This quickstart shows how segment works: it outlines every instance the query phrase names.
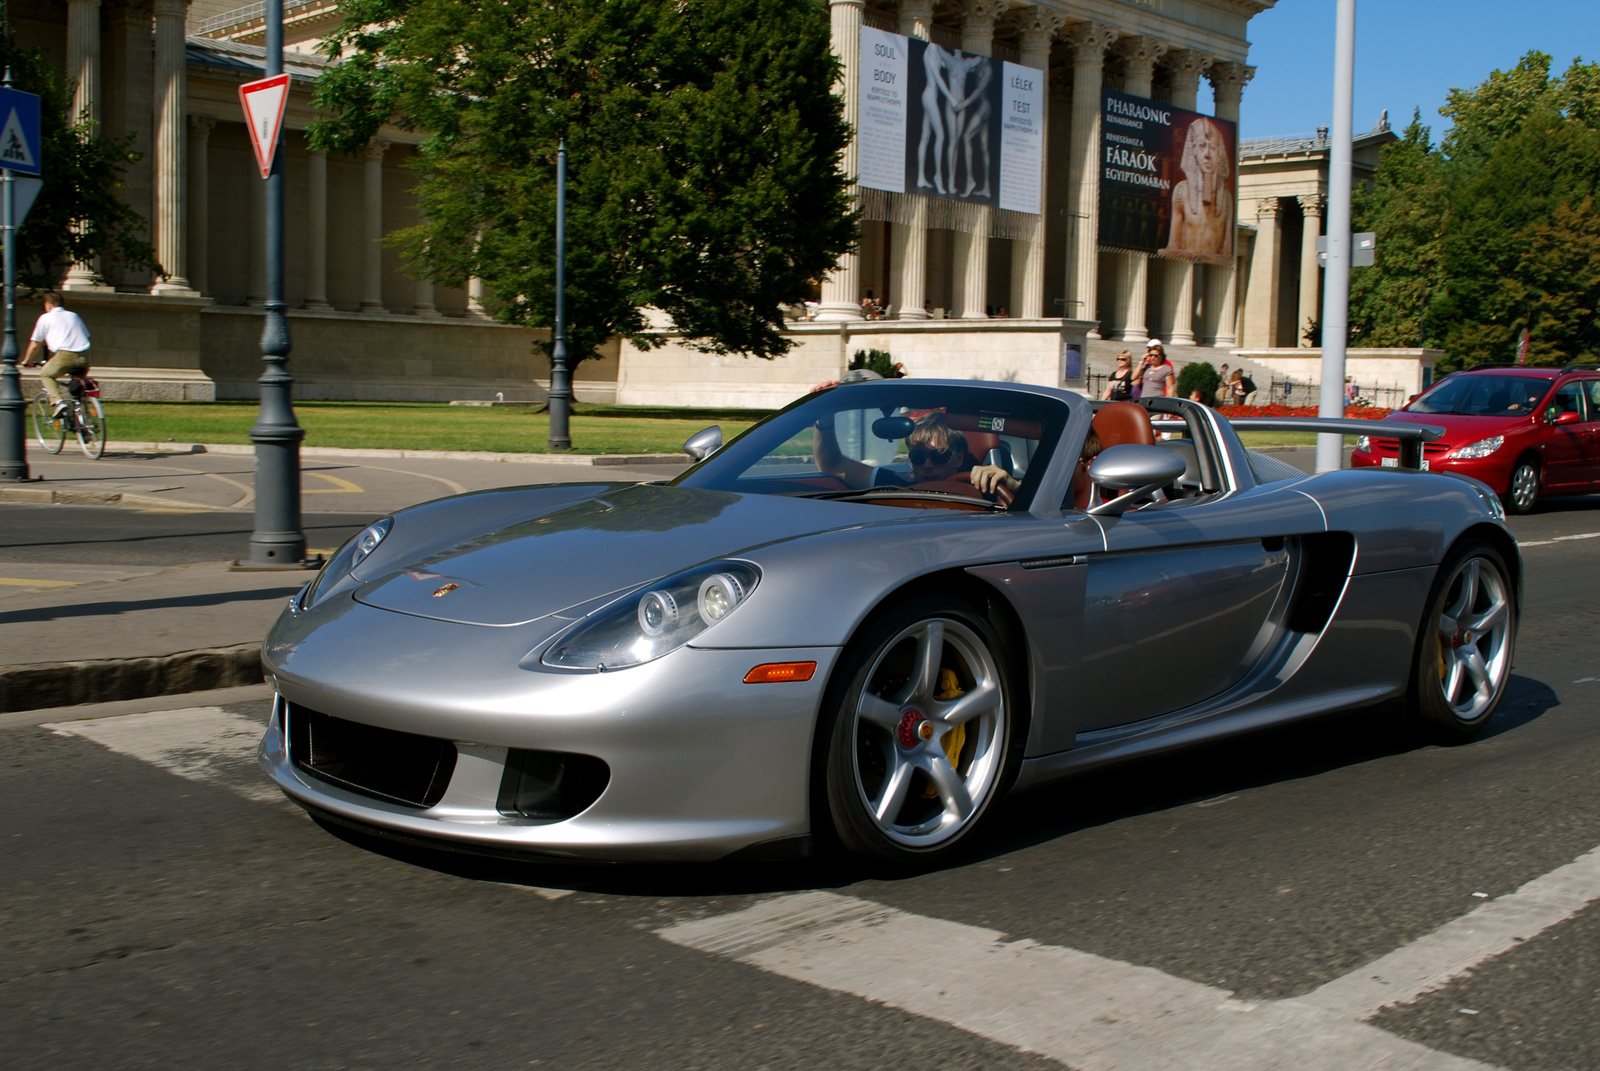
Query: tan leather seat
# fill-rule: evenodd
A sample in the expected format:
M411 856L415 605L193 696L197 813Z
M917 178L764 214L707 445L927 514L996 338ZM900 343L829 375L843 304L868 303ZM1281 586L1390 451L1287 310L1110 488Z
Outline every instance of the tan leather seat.
M1118 445L1132 444L1154 445L1157 441L1148 412L1143 406L1133 402L1112 402L1102 407L1095 413L1092 425L1105 450Z

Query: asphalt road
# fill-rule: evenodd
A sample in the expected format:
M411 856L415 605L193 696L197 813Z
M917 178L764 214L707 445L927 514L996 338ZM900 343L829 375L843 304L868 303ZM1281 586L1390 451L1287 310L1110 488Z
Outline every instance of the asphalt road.
M981 849L949 869L893 881L825 864L636 869L517 866L397 850L322 828L267 791L246 758L209 764L150 730L119 742L113 721L38 728L39 717L0 717L0 933L0 1046L7 1068L116 1067L1051 1068L1063 1042L1020 1028L1029 1006L1053 999L1021 968L1047 960L1106 972L1124 1003L1082 1027L1151 1047L1142 1059L1109 1045L1066 1062L1082 1067L1256 1067L1244 1029L1272 1010L1400 948L1425 947L1435 931L1600 846L1600 537L1600 501L1576 500L1512 522L1524 544L1529 583L1511 691L1486 736L1465 747L1426 746L1395 727L1391 711L1347 715L1105 772L1006 801ZM1468 975L1378 1016L1361 1038L1420 1056L1414 1067L1469 1067L1449 1055L1520 1070L1600 1067L1600 906L1592 906L1482 962ZM736 914L799 895L803 902L876 904L880 955L849 959L820 939L803 964L766 949ZM1138 998L1159 989L1234 996L1214 1036L1187 1019L1139 1021ZM1269 1066L1330 1067L1325 1036L1286 1027L1266 1040L1313 1054ZM265 719L265 699L191 717L221 727ZM1006 941L977 956L966 942L987 930ZM161 516L156 527L187 531L195 516ZM5 510L6 543L25 538ZM994 956L1018 972L985 970ZM1159 1065L1162 1044L1180 1055Z

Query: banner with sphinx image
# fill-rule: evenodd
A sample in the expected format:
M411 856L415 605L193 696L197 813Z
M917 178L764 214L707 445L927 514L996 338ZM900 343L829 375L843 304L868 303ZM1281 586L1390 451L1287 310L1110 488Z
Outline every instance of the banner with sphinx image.
M1235 229L1237 130L1235 123L1106 89L1102 97L1098 244L1107 248L1224 265L1233 262Z
M988 205L1034 214L1040 212L1044 132L1044 79L1042 71L863 26L861 37L859 114L857 118L858 182L864 187Z

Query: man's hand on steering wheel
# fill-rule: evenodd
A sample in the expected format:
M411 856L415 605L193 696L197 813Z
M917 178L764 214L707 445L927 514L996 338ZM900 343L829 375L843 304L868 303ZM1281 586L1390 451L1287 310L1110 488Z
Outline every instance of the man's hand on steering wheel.
M1009 504L1014 497L1015 491L1020 487L1021 481L1012 476L999 466L979 464L970 470L969 478L975 489L985 496L993 496L1004 504Z

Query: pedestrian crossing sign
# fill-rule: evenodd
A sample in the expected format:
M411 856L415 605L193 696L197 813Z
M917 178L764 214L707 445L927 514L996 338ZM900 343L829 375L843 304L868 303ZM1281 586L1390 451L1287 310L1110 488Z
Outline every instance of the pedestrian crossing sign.
M40 110L40 99L38 95L0 87L0 116L5 117L0 129L0 167L23 174L36 176L41 173Z

